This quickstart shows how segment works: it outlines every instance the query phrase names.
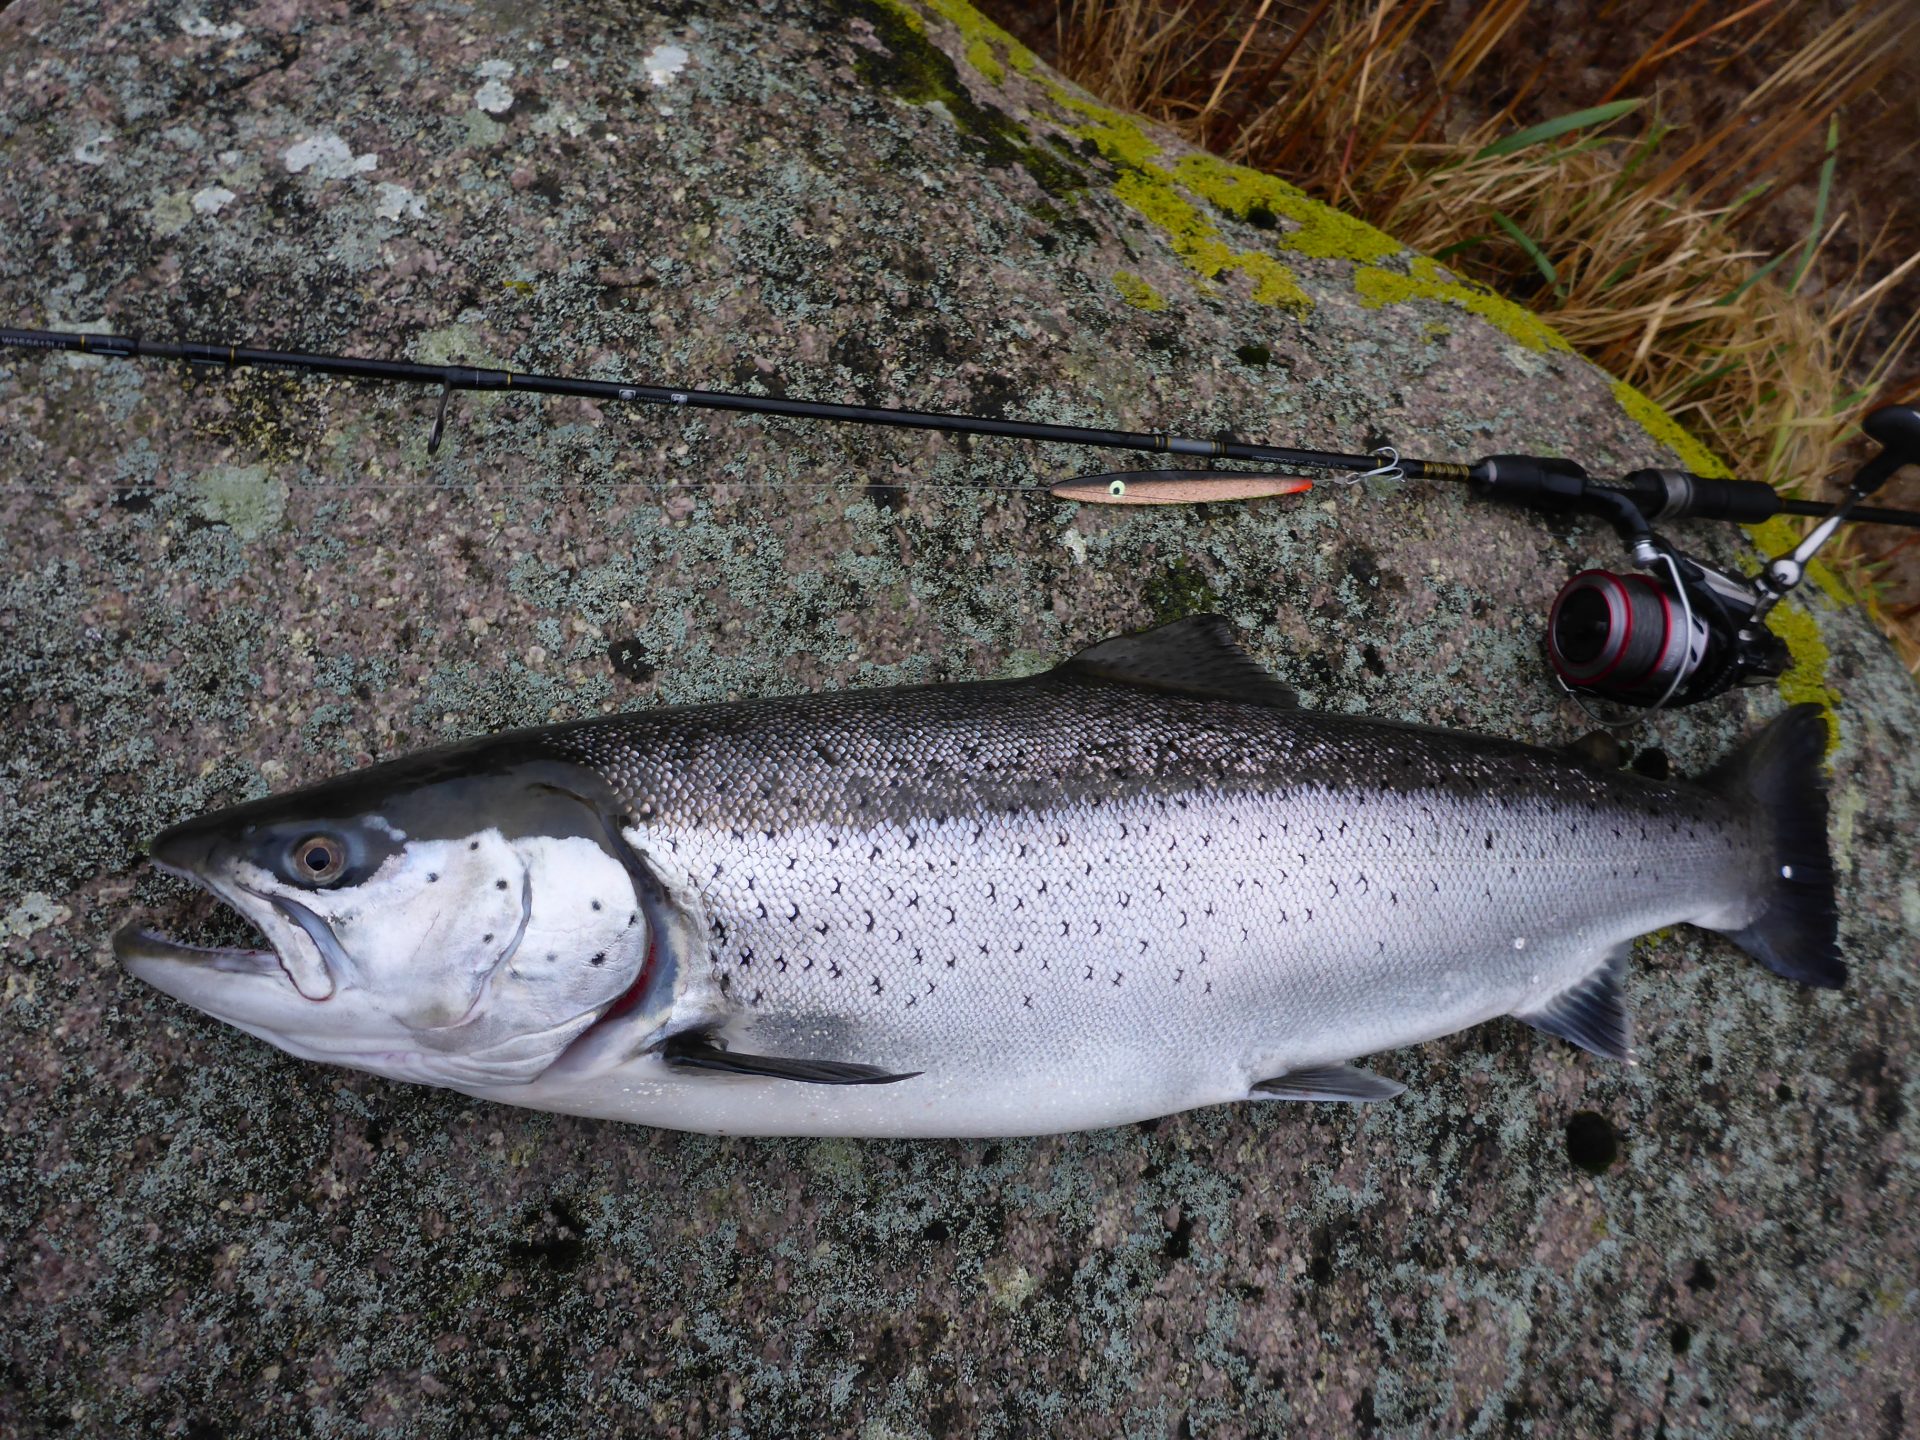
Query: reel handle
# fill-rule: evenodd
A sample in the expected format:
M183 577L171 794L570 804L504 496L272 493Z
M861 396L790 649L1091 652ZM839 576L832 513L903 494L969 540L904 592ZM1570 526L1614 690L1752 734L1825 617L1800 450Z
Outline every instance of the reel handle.
M1856 496L1863 497L1878 489L1896 470L1909 463L1920 463L1920 408L1902 405L1877 408L1861 422L1861 429L1882 447L1881 454L1868 461L1854 477L1851 488Z

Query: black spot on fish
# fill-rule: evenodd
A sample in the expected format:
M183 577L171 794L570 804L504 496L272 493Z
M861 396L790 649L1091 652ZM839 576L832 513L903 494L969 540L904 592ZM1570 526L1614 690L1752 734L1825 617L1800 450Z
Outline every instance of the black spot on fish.
M603 952L593 956L590 961L590 965L597 968L603 966L606 960L606 956Z
M509 888L507 879L500 879L495 882L495 889L503 891Z
M477 851L480 847L480 842L476 840L469 843L469 851Z
M597 912L601 910L602 906L601 902L596 899L590 902L590 907L593 911Z
M492 943L495 937L493 933L489 932L483 936L483 944L487 944Z
M437 873L429 872L427 878L429 883L434 883L438 881L439 877Z

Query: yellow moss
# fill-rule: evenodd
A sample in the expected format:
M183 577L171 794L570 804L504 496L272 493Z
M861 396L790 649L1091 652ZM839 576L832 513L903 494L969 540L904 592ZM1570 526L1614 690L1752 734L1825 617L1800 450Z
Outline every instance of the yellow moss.
M1166 298L1160 294L1142 277L1127 271L1117 271L1112 278L1112 283L1127 303L1143 310L1155 312L1166 310L1168 303Z
M1338 258L1367 263L1401 253L1405 247L1391 237L1361 220L1308 197L1303 191L1279 178L1205 154L1190 154L1176 161L1172 175L1190 191L1242 220L1262 210L1294 222L1299 228L1276 235L1276 243L1286 250L1316 258Z
M1072 128L1072 132L1092 141L1108 159L1124 166L1146 168L1155 156L1161 153L1159 145L1144 132L1136 121L1122 113L1098 105L1054 82L1046 82L1049 93L1062 108L1085 117L1091 124Z
M997 85L1004 81L1005 71L989 43L983 39L968 40L965 52L966 58L986 79Z
M1313 304L1290 268L1269 253L1235 250L1223 240L1211 218L1183 194L1172 173L1151 161L1160 149L1132 120L1084 101L1059 87L1053 89L1060 104L1090 118L1093 123L1072 131L1092 141L1121 168L1112 193L1165 235L1172 249L1201 278L1209 281L1228 271L1247 274L1253 282L1253 299L1304 314Z
M1837 748L1840 725L1835 709L1841 697L1826 679L1831 655L1814 618L1803 608L1789 602L1776 607L1768 616L1767 625L1785 642L1794 663L1776 682L1780 695L1790 703L1812 702L1820 706L1828 721L1828 754Z
M1624 380L1615 380L1612 385L1614 396L1628 415L1654 438L1675 452L1685 467L1695 474L1711 478L1731 478L1731 472L1723 461L1668 414L1661 406Z
M1414 257L1409 275L1373 266L1358 267L1354 273L1354 285L1363 305L1373 308L1425 298L1451 304L1484 318L1529 350L1571 351L1570 345L1540 318L1523 306L1476 285L1451 278L1438 263L1426 257Z
M1199 210L1181 197L1171 185L1165 182L1166 172L1149 165L1140 169L1124 172L1114 181L1113 191L1116 196L1165 233L1176 251L1194 263L1203 253L1216 259L1211 268L1201 273L1210 279L1221 267L1217 257L1232 253L1216 238L1210 248L1205 243L1218 233Z
M1313 300L1300 286L1292 270L1274 258L1256 253L1244 253L1235 257L1230 267L1249 275L1254 282L1253 299L1257 302L1289 310L1299 315L1305 315L1313 306Z
M1032 74L1036 67L1036 58L1028 48L963 0L924 0L928 7L953 24L967 42L966 55L970 63L997 86L1004 78L1004 71L996 55L996 50L1005 54L1007 62L1022 74Z

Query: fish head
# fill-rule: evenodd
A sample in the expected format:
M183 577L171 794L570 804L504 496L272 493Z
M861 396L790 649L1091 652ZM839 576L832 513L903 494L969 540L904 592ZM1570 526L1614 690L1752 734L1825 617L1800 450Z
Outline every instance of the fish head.
M264 949L191 947L135 925L115 936L115 951L128 970L157 988L299 1056L405 1079L450 1085L501 1085L532 1080L595 1023L615 1011L637 1022L671 1006L671 978L655 963L642 867L622 841L615 802L604 780L586 767L482 744L394 762L308 788L212 813L168 829L150 843L159 867L205 888L252 923L269 943Z

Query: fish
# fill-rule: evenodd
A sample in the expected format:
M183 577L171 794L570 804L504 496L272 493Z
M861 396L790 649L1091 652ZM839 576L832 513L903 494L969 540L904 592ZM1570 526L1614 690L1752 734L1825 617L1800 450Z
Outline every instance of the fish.
M1700 781L1658 781L1596 761L1594 752L1310 709L1242 648L1224 618L1200 616L1100 642L1035 676L658 708L463 741L187 820L150 842L157 866L207 889L263 933L264 947L193 947L134 920L115 936L116 955L132 976L296 1056L542 1110L717 1134L876 1137L1012 1136L1096 1129L1242 1100L1383 1101L1404 1087L1354 1061L1510 1016L1600 1056L1626 1059L1631 1029L1621 989L1633 938L1682 921L1717 932L1782 976L1814 988L1844 983L1823 778L1827 725L1817 706L1790 707Z

